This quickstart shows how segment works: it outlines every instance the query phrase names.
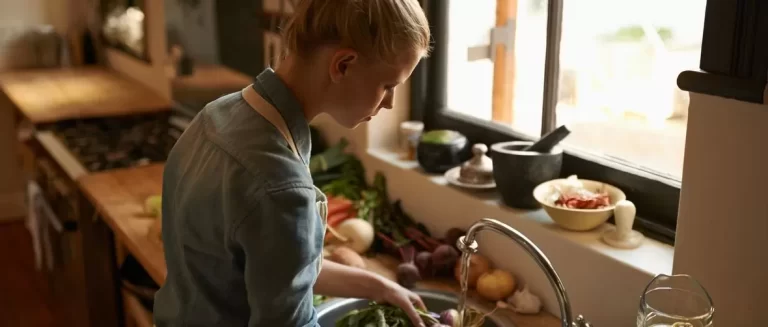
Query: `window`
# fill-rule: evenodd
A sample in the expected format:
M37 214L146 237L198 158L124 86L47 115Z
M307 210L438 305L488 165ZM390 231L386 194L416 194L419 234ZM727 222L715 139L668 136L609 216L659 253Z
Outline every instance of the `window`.
M565 123L573 133L564 141L565 153L562 174L605 181L623 189L638 208L636 227L652 237L668 242L674 239L682 166L688 103L687 93L676 87L678 73L699 67L706 0L648 1L624 0L584 0L580 1L544 0L481 0L471 1L427 0L425 4L433 30L434 53L421 64L413 76L412 105L414 119L423 118L428 128L446 128L461 131L474 142L492 143L517 139L535 139Z

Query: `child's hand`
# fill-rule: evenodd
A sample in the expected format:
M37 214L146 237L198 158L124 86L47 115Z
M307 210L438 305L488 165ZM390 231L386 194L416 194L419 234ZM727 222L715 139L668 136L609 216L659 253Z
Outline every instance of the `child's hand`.
M425 326L416 309L417 308L426 312L426 308L421 298L417 294L386 278L381 278L382 282L380 288L371 299L378 302L388 303L401 308L406 312L415 326L423 327Z

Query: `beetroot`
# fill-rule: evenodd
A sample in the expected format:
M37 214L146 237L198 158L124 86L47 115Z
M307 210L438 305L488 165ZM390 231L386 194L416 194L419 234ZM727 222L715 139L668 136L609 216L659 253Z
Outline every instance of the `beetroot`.
M421 280L421 276L418 269L414 263L415 249L411 246L403 246L400 250L403 261L397 268L397 280L399 284L406 288L412 288L417 282Z
M454 247L447 244L442 244L436 248L432 254L432 263L433 267L437 270L443 270L447 267L452 268L455 264L458 259L459 255L458 251Z
M451 228L446 232L445 241L445 242L458 250L457 245L457 241L460 237L465 235L464 231L458 228Z
M422 277L430 277L434 275L434 270L431 263L432 259L432 253L426 251L422 251L417 254L415 259L415 263Z

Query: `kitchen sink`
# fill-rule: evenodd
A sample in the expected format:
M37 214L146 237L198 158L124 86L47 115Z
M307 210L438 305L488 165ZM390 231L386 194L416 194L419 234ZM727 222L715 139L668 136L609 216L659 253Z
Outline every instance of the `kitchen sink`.
M318 324L322 327L335 327L335 323L350 311L367 307L370 300L362 299L346 298L348 299L334 299L317 306L318 318ZM428 310L438 313L451 308L457 309L458 304L458 295L451 293L438 291L419 289L413 291L420 295ZM512 321L498 313L494 313L486 318L482 327L513 327ZM469 299L467 302L469 306L482 309L485 313L488 306L481 306Z

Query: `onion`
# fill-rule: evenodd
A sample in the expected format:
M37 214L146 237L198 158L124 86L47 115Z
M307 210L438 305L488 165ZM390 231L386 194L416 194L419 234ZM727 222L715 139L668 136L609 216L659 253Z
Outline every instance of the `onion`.
M472 254L470 257L470 264L468 278L468 285L471 287L475 287L477 281L481 275L489 271L492 266L489 260L479 254ZM454 276L459 283L461 282L461 270L462 260L457 260L456 265L454 271Z
M482 297L492 301L498 301L506 298L514 292L516 284L514 277L508 272L499 269L495 269L485 273L478 279L476 287L478 292Z
M458 327L459 318L459 314L457 310L455 309L449 309L442 312L439 319L441 323L452 327Z

